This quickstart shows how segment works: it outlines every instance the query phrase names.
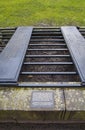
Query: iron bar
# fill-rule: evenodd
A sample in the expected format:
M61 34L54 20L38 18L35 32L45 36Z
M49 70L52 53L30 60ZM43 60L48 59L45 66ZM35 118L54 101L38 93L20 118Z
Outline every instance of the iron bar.
M66 82L61 82L63 83L57 82L21 82L23 83L19 83L18 86L23 87L81 87L81 83L80 82L76 83L74 82L68 82L70 83Z
M44 32L42 33L47 32L60 32L62 31L55 29L57 30L33 30L33 32L39 32L37 33L42 32Z
M62 48L58 49L26 49L29 51L67 51L69 49L65 48Z
M54 39L56 40L52 39L53 40L49 39L46 40L42 39L44 40L39 39L35 40L31 39L33 40L30 40L30 42L64 42L64 39Z
M61 44L28 44L31 46L66 46L65 42L64 44L60 43Z
M13 33L1 33L0 36L9 36L13 35Z
M83 35L85 35L85 32L79 32Z
M6 39L1 40L4 42L8 42L10 40Z
M35 35L46 35L44 36L49 35L62 35L62 33L60 32L43 32L45 33L41 32L34 32L33 31L32 36Z
M8 30L12 29L16 29L18 27L9 27L3 28L5 27L0 27L0 29L7 30L5 29L10 29Z
M67 57L68 58L72 56L69 55L26 55L26 58L66 58Z
M73 65L73 62L24 62L24 65Z
M60 28L58 27L36 27L32 28L35 30L35 29L39 30L37 29L44 29L42 30L49 29L55 29L60 30Z
M85 29L79 29L80 32L85 32Z
M1 30L0 29L1 33L13 33L17 30ZM9 32L9 31L10 31L11 32Z
M21 72L22 75L76 75L78 73L74 72L29 72L25 71L27 72Z
M35 39L39 38L38 39L46 38L44 39L49 38L51 39L52 38L52 39L59 38L63 39L63 36L50 36L52 37L49 36L32 36L31 38Z
M11 35L15 32L2 32L2 31L0 32L4 35Z

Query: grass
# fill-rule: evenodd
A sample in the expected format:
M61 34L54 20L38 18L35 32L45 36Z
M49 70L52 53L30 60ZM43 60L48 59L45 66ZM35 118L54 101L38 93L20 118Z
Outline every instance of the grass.
M43 26L53 26L70 25L85 26L85 0L0 0L0 27L4 27L11 26L9 27L16 26L28 25Z

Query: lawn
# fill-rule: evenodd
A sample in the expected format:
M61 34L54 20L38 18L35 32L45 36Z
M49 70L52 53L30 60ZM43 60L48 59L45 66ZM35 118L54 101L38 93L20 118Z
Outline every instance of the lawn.
M0 27L4 27L11 26L9 27L16 26L28 25L43 26L53 26L70 25L85 26L85 0L0 0Z

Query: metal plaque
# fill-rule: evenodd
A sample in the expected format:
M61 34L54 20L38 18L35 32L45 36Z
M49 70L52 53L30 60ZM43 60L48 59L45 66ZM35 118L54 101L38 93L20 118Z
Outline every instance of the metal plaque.
M34 91L32 92L31 103L31 108L38 108L36 109L41 108L45 108L49 109L50 108L54 108L54 92L52 91Z

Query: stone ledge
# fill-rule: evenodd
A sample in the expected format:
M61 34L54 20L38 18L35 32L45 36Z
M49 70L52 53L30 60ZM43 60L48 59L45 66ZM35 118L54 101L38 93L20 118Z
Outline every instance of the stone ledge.
M39 91L41 90L42 92L42 89L36 89L22 88L1 88L0 91L0 120L7 120L5 119L12 120L59 120L63 118L63 114L65 110L65 105L64 101L63 90L59 89L43 89L45 91L54 91L55 95L54 93L55 106L54 108L50 110L44 109L45 110L39 109L33 109L33 111L30 107L31 97L31 95L34 90Z
M34 121L39 120L43 121L44 119L45 121L48 120L54 121L63 120L70 120L70 121L74 120L78 121L79 120L85 120L85 89L77 88L79 89L67 89L51 88L53 89L47 88L37 88L33 89L27 88L7 88L3 87L5 88L0 88L0 121L5 120L17 120L17 121L21 120L25 121L24 120ZM48 91L54 91L55 106L54 108L50 110L44 109L31 109L30 106L31 95L34 90L39 91L43 91L41 90Z
M74 89L64 89L65 98L66 106L66 110L65 119L68 120L80 120L78 119L82 120L85 120L85 88L78 88Z
M37 89L21 88L3 88L1 89L0 90L0 110L17 110L28 111L33 110L30 108L31 96L31 95L34 90L41 91L42 91L41 89ZM44 91L54 91L54 95L55 105L54 109L51 110L60 111L65 110L65 105L64 101L63 90L59 89L51 90L53 89L47 89ZM35 109L36 111L39 109ZM42 109L41 110L42 112ZM47 112L47 109L46 110Z
M50 121L48 120L53 121L59 120L57 121L63 120L64 111L10 111L6 110L8 111L0 111L0 122L2 122L3 120L3 122L8 120L9 121L13 121L17 122L22 121Z

